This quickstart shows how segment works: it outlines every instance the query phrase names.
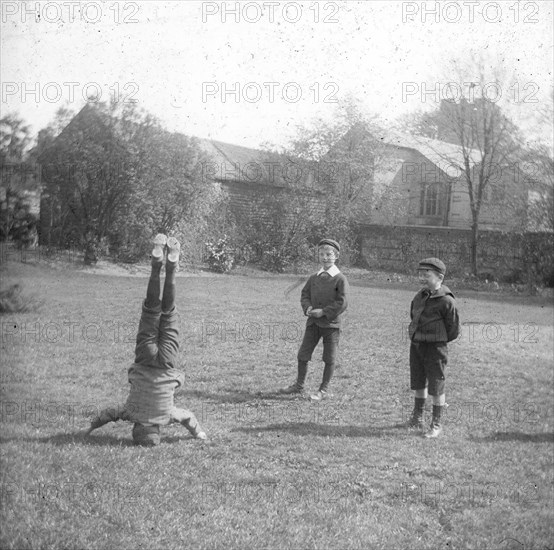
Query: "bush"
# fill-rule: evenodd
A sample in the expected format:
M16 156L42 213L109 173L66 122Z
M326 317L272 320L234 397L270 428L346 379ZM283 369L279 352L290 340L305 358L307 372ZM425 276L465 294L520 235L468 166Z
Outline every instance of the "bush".
M16 283L3 290L0 290L0 314L13 313L24 313L37 310L42 304L42 302L33 296L22 294L22 286Z
M296 254L294 250L272 247L266 250L265 250L262 256L260 264L263 269L272 272L282 273L293 264Z
M522 284L525 280L524 272L520 269L511 269L503 274L499 277L499 281L503 283L512 284Z
M554 234L544 234L542 235L531 235L525 242L523 258L527 277L527 282L550 287L554 286Z
M2 220L0 224L0 240L5 241L12 240L18 248L27 248L33 245L37 242L37 217L29 211L31 207L23 192L13 190L8 188L5 192L0 204L2 212Z
M554 287L554 268L550 268L550 273L545 274L544 278L543 279L545 286L550 287L550 288Z
M214 242L205 242L207 256L206 260L211 270L220 273L227 273L232 269L235 260L233 250L229 243L229 239L227 235Z
M148 249L152 247L150 242L138 241L140 242L126 244L117 249L115 256L117 260L123 263L132 264L138 263L147 257Z

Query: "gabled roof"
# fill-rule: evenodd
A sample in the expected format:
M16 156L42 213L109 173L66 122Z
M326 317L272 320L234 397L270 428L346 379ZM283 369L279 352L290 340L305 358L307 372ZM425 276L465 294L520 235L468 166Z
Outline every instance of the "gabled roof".
M438 140L415 135L404 134L394 130L386 130L374 134L375 138L385 145L391 145L396 147L412 149L417 151L427 158L437 166L454 165L462 168L464 165L464 159L462 147L458 145ZM470 165L474 165L480 162L481 158L479 152L475 150L469 150Z
M38 157L37 161L42 164L47 164L49 160L56 156L59 144L64 142L64 140L71 139L71 147L78 148L81 142L91 138L92 136L97 137L102 131L106 132L106 136L102 137L104 142L109 138L109 146L114 147L125 148L109 128L104 115L98 108L91 104L87 103L69 122Z
M268 185L279 187L289 187L293 184L300 184L309 185L313 183L313 170L310 170L310 164L286 155L279 154L213 140L199 139L198 143L201 148L212 160L217 166L212 167L213 176L217 181L234 182Z

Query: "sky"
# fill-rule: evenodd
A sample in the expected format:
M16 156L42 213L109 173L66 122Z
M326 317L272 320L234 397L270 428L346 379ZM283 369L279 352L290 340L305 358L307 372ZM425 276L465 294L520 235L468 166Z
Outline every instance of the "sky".
M298 125L313 125L315 119L332 120L340 103L350 96L356 98L365 113L378 115L385 125L392 124L400 115L439 108L440 100L470 89L464 82L477 81L478 74L470 70L468 80L454 71L452 61L471 66L482 59L485 72L484 93L499 103L531 136L537 135L543 107L552 93L552 71L554 66L552 1L479 1L403 2L397 1L275 2L123 1L1 1L1 50L0 54L1 114L16 112L36 132L50 123L59 107L67 106L77 111L88 101L116 98L123 103L132 101L159 118L166 129L255 148L267 142L283 146L296 135Z

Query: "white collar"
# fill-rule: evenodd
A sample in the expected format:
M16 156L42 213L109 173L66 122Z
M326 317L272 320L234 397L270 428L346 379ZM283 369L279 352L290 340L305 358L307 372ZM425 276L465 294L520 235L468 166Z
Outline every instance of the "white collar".
M322 267L317 273L317 275L319 275L325 271L332 277L333 277L340 273L340 271L336 265L332 265L328 270L324 270Z

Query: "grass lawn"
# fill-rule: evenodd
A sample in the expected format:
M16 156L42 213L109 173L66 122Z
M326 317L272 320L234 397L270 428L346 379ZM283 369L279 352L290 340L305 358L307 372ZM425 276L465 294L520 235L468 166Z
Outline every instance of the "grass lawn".
M98 408L126 400L126 371L133 358L134 338L147 281L144 275L120 277L88 273L70 266L63 270L13 261L0 267L3 280L19 281L43 300L41 310L1 316L1 548L227 548L542 549L554 547L553 514L553 306L536 298L501 298L454 290L464 325L460 341L450 345L444 436L431 442L402 426L413 406L409 386L407 327L409 304L418 287L373 287L351 280L350 304L341 341L340 366L333 381L330 399L317 405L298 397L279 397L272 392L294 381L296 357L305 322L299 304L300 287L290 290L297 276L179 276L177 304L181 313L181 352L188 383L175 402L196 413L210 440L196 441L180 425L163 428L162 445L148 449L132 446L130 423L107 424L86 440L78 434ZM308 390L316 390L322 376L321 347L317 348L309 370Z

